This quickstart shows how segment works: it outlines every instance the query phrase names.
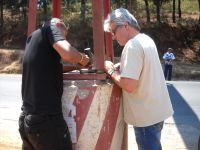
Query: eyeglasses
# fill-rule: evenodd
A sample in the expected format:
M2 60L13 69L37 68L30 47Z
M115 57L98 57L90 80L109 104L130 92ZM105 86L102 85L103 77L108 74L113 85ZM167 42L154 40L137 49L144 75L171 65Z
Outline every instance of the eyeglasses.
M118 25L112 30L111 31L112 36L114 36L115 35L118 28L123 26L125 25Z

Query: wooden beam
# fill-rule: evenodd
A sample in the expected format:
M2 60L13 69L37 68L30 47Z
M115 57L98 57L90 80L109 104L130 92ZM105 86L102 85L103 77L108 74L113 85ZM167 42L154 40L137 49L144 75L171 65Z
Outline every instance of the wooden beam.
M37 9L37 0L29 0L29 4L28 15L28 30L27 35L29 36L36 28L36 23Z

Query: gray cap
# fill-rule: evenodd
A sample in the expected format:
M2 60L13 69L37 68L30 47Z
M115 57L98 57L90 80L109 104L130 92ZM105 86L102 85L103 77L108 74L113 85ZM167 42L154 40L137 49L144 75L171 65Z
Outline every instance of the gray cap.
M50 25L53 25L54 26L63 28L67 30L69 29L69 25L68 24L66 25L61 19L57 18L52 18L50 21Z

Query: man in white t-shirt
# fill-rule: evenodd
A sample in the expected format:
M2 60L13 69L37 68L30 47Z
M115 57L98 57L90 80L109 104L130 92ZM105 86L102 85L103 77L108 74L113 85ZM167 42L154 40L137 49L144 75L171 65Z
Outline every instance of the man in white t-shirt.
M156 46L153 40L148 36L144 34L140 33L140 28L136 20L133 15L128 12L128 10L120 8L111 12L107 17L104 23L104 27L105 31L110 32L112 35L113 40L115 40L122 46L124 46L121 58L120 63L114 65L111 61L105 61L105 70L111 77L116 84L122 88L123 94L124 118L127 123L133 125L135 133L137 143L139 150L160 150L162 149L160 141L161 133L163 126L164 120L169 117L173 114L173 110L170 99L167 89L162 69L157 50Z

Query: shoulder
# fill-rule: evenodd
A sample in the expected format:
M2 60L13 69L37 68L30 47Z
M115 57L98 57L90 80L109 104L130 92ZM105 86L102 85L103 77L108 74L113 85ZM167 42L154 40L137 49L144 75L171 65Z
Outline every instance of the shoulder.
M141 42L134 38L132 39L130 39L125 46L124 49L125 50L130 53L135 53L137 51L141 51L142 50L142 46Z
M55 42L65 40L64 34L59 28L55 26L50 25L46 27L44 27L45 32L48 38L49 39L51 44L53 45Z
M141 48L142 47L143 39L143 37L144 35L140 33L134 37L127 42L126 47L127 47L136 48L134 47Z

